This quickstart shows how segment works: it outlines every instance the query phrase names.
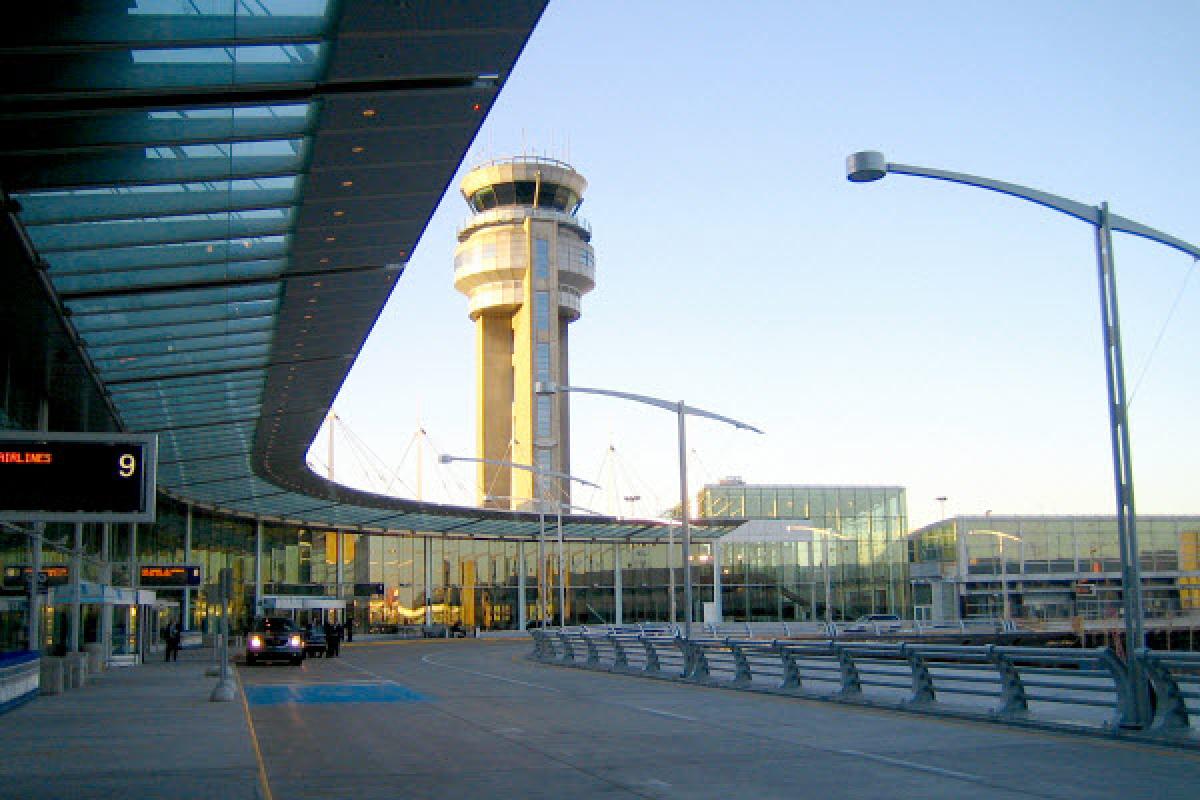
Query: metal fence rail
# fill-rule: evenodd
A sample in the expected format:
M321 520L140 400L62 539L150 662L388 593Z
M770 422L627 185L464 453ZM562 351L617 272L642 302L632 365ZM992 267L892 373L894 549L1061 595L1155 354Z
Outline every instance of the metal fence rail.
M1121 733L1136 732L1132 685L1126 665L1110 648L1071 649L992 645L966 646L921 643L824 640L751 639L741 636L685 639L665 629L644 632L634 627L535 629L533 658L544 662L685 681L693 683L1033 725ZM1142 734L1200 747L1200 653L1165 653L1146 650L1137 655L1150 679L1156 706L1154 721Z

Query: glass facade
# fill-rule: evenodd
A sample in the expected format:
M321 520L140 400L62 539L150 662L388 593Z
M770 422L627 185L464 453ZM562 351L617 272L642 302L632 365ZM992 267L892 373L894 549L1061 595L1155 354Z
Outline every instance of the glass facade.
M852 620L869 613L903 613L910 606L905 535L907 528L905 489L898 487L849 486L747 485L737 480L704 487L698 500L701 519L800 520L805 529L797 538L803 541L739 542L723 544L717 558L721 568L722 610L727 620ZM828 601L825 596L826 583L830 587Z
M912 566L919 614L926 605L932 618L1009 618L1030 620L1080 617L1095 620L1120 618L1122 605L1120 548L1115 518L1099 516L961 516L922 528L912 534ZM1142 572L1144 612L1148 618L1187 616L1198 608L1200 581L1200 517L1143 515L1138 518L1139 564ZM945 597L937 603L935 594Z

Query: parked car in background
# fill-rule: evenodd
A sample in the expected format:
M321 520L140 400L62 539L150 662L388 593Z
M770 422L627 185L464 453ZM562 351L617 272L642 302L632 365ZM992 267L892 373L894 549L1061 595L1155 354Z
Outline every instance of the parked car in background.
M302 633L291 619L284 617L262 617L254 620L246 639L245 657L247 666L266 661L285 661L294 665L300 665L304 659L305 647Z
M327 646L327 640L322 625L314 625L310 629L306 629L304 636L304 652L306 657L325 657Z

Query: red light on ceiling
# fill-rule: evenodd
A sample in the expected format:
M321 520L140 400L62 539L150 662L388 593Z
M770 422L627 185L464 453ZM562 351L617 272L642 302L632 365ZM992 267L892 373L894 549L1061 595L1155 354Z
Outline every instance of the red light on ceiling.
M478 112L480 111L482 107L480 103L475 103L473 106L473 111Z

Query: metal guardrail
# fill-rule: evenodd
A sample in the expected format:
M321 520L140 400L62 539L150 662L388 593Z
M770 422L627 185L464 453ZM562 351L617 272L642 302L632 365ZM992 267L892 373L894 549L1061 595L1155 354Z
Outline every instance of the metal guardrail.
M1038 726L1092 730L1110 733L1138 732L1130 677L1126 665L1111 648L1070 649L993 645L964 646L904 642L762 639L734 636L684 639L668 627L644 631L639 625L600 628L533 629L534 659L549 663L725 687ZM1143 734L1200 746L1200 653L1168 653L1145 650L1138 654L1152 685L1156 715Z

